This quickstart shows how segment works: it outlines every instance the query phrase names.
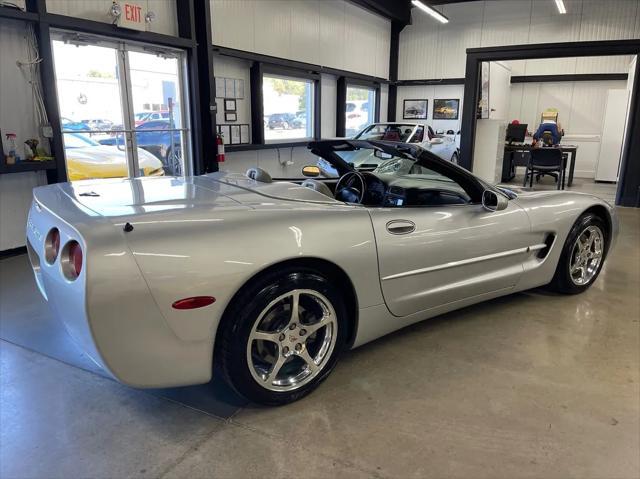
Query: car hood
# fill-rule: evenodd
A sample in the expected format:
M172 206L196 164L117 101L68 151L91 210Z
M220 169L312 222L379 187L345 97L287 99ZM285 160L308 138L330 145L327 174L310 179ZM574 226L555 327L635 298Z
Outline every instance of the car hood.
M144 177L133 179L107 179L76 181L57 185L65 194L90 211L92 215L98 215L111 219L117 223L140 220L140 216L155 216L162 215L163 219L174 215L184 221L206 218L212 210L235 209L256 209L267 207L274 209L296 208L300 203L322 205L343 204L311 189L290 182L265 183L254 181L243 175L218 172L206 175L191 177Z
M114 146L98 145L100 146L91 146L79 148L69 148L65 149L65 154L68 161L75 161L84 163L105 164L126 164L126 159L125 152ZM138 160L140 168L158 168L162 167L162 162L150 153L140 148L138 150Z

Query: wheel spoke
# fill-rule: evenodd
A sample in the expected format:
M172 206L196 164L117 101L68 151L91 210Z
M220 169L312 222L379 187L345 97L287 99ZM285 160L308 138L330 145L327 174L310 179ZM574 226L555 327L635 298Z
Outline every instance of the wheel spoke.
M261 331L253 331L250 336L250 340L259 340L272 342L278 344L279 342L279 332L273 333Z
M278 374L282 367L284 365L288 358L282 355L279 350L278 354L278 358L274 364L273 364L271 369L264 379L267 382L272 382L277 379Z
M310 325L304 327L307 332L307 336L309 336L316 332L316 331L333 322L333 317L329 314L325 314L319 321Z
M300 293L296 290L292 295L291 316L290 320L290 324L295 323L299 321L299 305Z
M314 373L318 368L318 366L314 360L311 356L306 348L298 354L299 357L304 360L307 365L308 366L311 373Z

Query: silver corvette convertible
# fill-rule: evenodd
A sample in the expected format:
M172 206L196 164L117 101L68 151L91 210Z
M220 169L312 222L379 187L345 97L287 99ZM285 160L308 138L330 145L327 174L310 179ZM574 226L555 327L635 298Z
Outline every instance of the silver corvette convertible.
M185 178L166 177L87 181L36 187L28 219L27 240L29 256L39 289L79 346L117 380L135 387L167 387L209 382L215 362L233 389L252 401L275 405L297 400L317 387L335 366L342 352L415 322L491 298L544 285L556 291L570 294L584 292L597 278L616 235L617 221L612 207L597 197L577 193L513 191L488 185L460 167L439 158L420 146L372 141L336 140L310 143L311 151L338 171L340 178L317 178L296 182L274 180L265 172L254 168L245 175L217 173ZM373 172L356 171L342 157L355 150L369 150L385 162ZM306 175L319 175L317 166L304 168Z

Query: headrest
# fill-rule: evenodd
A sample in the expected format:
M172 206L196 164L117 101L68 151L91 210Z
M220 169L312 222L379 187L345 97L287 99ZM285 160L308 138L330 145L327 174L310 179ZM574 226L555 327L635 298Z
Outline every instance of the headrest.
M269 173L262 169L257 167L251 168L246 171L245 175L249 178L258 182L271 183L273 180Z

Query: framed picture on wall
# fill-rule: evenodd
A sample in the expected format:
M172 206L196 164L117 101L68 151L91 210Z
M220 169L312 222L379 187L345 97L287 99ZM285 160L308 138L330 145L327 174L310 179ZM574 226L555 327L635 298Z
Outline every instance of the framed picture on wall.
M224 144L230 144L231 140L230 127L230 125L221 125L221 134L223 138Z
M228 144L234 145L241 144L240 125L230 125L230 136L231 134L230 143Z
M435 99L433 106L433 113L432 117L435 121L437 119L448 120L453 120L458 119L459 115L459 99Z
M234 99L225 99L224 102L224 108L225 112L235 112L236 110L236 100Z
M427 119L428 103L428 99L405 99L403 102L403 119Z
M226 111L224 117L225 115L225 121L229 122L233 122L237 121L237 113L233 112Z
M241 144L249 144L250 142L250 133L249 125L247 124L241 124L240 127L240 140Z

